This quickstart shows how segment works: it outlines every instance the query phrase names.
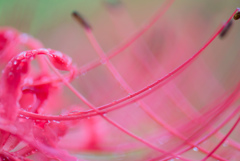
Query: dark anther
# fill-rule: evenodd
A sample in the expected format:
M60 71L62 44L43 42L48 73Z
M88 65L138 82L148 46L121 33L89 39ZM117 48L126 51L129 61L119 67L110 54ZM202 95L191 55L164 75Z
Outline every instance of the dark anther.
M87 22L77 11L73 11L72 14L72 15L85 29L89 29L90 31L91 28L89 24Z
M235 19L233 20L237 20L240 19L240 8L238 8L238 10L233 17Z
M220 38L224 38L230 29L233 23L233 22L231 19L225 26L221 32L219 36Z

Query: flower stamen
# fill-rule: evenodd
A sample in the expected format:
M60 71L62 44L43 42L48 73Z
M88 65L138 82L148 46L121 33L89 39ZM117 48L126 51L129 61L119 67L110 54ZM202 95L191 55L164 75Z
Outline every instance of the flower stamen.
M231 28L233 24L233 21L231 20L230 19L229 23L226 24L222 31L219 35L220 38L224 38Z
M87 21L82 17L84 16L80 15L80 13L76 11L74 11L73 10L72 15L85 29L90 30L91 30L91 26L90 26L88 22L87 24Z
M233 17L235 19L233 20L237 20L240 19L240 8L238 8L236 13L235 13Z

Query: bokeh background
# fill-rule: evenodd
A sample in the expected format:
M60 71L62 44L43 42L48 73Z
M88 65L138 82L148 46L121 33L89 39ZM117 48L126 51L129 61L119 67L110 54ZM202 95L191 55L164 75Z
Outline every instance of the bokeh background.
M164 2L163 0L124 0L120 1L114 0L73 0L69 1L65 0L0 0L0 26L7 26L15 28L20 31L31 35L42 42L46 48L58 50L72 57L74 64L79 67L99 58L86 37L83 28L71 16L72 11L79 11L88 21L98 42L106 53L128 38L151 18ZM160 78L181 64L202 47L219 26L227 20L236 8L240 6L240 1L234 0L203 0L199 1L181 0L176 0L164 16L135 43L127 50L119 54L111 60L118 71L135 92ZM236 21L224 39L217 39L210 45L199 59L171 82L181 91L193 111L196 110L201 114L207 111L207 105L211 107L218 102L219 98L227 95L234 90L240 79L239 70L239 62L240 22ZM87 120L80 120L59 145L77 157L92 160L145 160L159 156L150 150L137 143L97 117L94 121L94 132L101 140L97 149L88 149L83 145L92 137L87 137L90 130L86 130L91 123ZM164 127L160 127L142 112L136 104L131 104L122 109L109 113L108 116L131 131L145 138L149 139L166 150L172 149L182 141L171 134L170 135ZM97 107L127 95L125 92L111 75L104 64L103 65L79 76L73 82L74 86L91 102ZM185 112L179 110L179 106L184 106L179 98L175 96L175 102L167 96L175 94L174 90L169 90L168 87L156 91L141 100L172 128L185 125L190 122L192 113L185 107ZM76 98L67 88L54 96L61 99L57 102L51 101L46 107L46 114L60 114L72 109L84 110L88 107ZM238 149L230 148L226 150L227 143L217 154L229 160L236 160L240 157ZM240 100L236 100L215 122L212 126L216 126L238 106ZM184 157L196 160L203 158L204 154L195 149L183 154ZM201 146L209 151L219 142L221 137L210 139ZM225 135L236 119L234 118L228 125L220 130ZM239 131L239 126L231 136L238 144L240 140L237 136ZM148 45L148 52L141 45ZM188 138L186 131L181 131ZM165 69L160 71L159 67ZM189 117L185 114L189 112Z
M82 30L78 24L72 19L71 14L74 10L79 11L88 20L92 27L97 38L103 47L103 49L107 51L115 46L125 38L135 31L154 14L164 1L160 0L153 0L149 1L139 0L121 1L132 20L132 21L136 28L131 29L124 23L119 26L121 28L126 32L121 38L117 35L116 30L109 15L110 14L103 2L109 2L116 7L119 2L116 0L97 0L93 1L81 0L74 0L70 1L58 0L46 1L48 0L36 1L27 0L19 1L14 0L10 1L0 0L1 7L1 23L0 21L1 26L11 26L22 32L26 32L42 41L44 45L64 52L70 55L79 55L84 52L79 53L79 51L84 51L84 49L88 51L87 55L93 54L92 48L87 42ZM192 32L202 32L202 36L209 35L215 29L218 24L223 22L239 5L239 1L226 1L222 0L202 1L184 1L176 1L164 17L165 21L172 22L172 28L178 28L180 29L187 25L192 25ZM121 11L116 11L115 17L119 16ZM195 30L195 26L199 26L200 31ZM163 20L162 20L157 23L162 26ZM196 41L204 41L199 38L196 38ZM192 34L191 33L184 35L188 37Z

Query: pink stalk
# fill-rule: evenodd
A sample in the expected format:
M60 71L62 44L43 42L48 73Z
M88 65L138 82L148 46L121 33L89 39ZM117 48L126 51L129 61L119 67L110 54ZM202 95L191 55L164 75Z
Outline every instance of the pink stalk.
M144 143L150 147L156 150L160 150L159 149L153 146L147 142L146 142L140 138L139 138L136 136L132 134L128 131L127 131L114 122L108 118L104 116L105 115L99 113L98 109L97 109L89 102L79 93L72 87L70 83L68 83L68 80L67 82L63 76L54 69L54 70L59 77L64 81L65 85L69 87L81 100L91 108L97 113L101 115L105 120L112 124L119 129L127 134L140 141ZM212 40L214 39L209 39ZM162 152L161 149L160 151Z
M140 137L137 136L126 129L122 127L117 123L109 118L104 115L106 114L103 114L83 96L63 77L54 67L47 59L46 60L55 73L59 76L67 87L82 101L89 107L97 113L105 120L124 133L133 138L144 144L148 147L161 153L168 154L168 155L172 155L165 151L161 149L149 142ZM183 160L187 161L188 160L181 157L179 157ZM175 155L173 155L173 156L177 157Z
M176 104L185 115L191 119L193 119L200 116L200 114L191 104L183 95L179 89L178 89L174 83L170 82L163 88L163 89L167 96L169 96ZM160 66L156 60L156 58L149 48L147 44L140 38L139 38L137 46L138 50L145 51L148 56L148 59L150 56L151 64L155 64L159 68L155 71L159 71L159 73L165 73L164 69ZM138 55L135 51L131 50L133 47L129 48L133 54L135 54L136 58L139 60L141 64L143 64L147 71L152 74L152 78L155 74L150 66L142 59ZM200 66L206 70L202 71L206 74L206 72L207 72L209 76L208 77L209 81L213 80L213 84L217 84L219 89L220 88L223 90L221 86L218 81L214 78L207 68L203 61ZM171 133L175 135L180 138L184 138L184 137L174 134L177 133L173 131L176 131L170 127L172 126L164 125L166 124L163 119L157 119L158 123L163 124L164 127ZM127 12L125 8L121 6L117 8L119 9L120 8L123 13L124 17L123 18L128 21L124 24L128 23L133 29L133 25L131 22L130 17ZM224 28L220 34L220 37L223 38L227 33L232 25L232 19L229 23L224 25ZM111 13L110 15L111 19L114 23L118 31L121 31L122 28L119 26L124 22L119 22L119 20L116 21L115 17L111 16ZM239 145L234 141L233 140L228 138L229 146L232 146L233 148L240 149L240 145ZM223 134L217 131L216 136L220 139L222 135L223 137ZM202 148L197 148L202 152ZM174 94L172 94L172 91L174 91ZM210 131L211 131L213 127L211 127ZM181 100L180 102L178 101Z
M140 95L141 94L145 95L144 96L152 92L154 90L149 91L149 89L157 88L160 87L159 84L164 82L165 81L169 81L173 79L177 74L179 74L198 57L203 51L218 35L222 30L224 27L225 26L220 26L220 29L216 31L216 32L207 42L201 49L190 58L187 60L185 62L163 77L159 79L153 83L149 85L148 85L140 90L129 95L125 97L119 99L112 102L99 107L97 108L101 110L107 108L117 105L123 102ZM48 120L55 119L67 119L68 116L60 117L62 116L52 118L52 116L48 116L44 117L43 116L36 118L36 115L33 115L29 113L27 115L36 119L50 119ZM235 14L237 10L235 10L231 17L230 17L226 23L228 23L234 15ZM26 115L27 112L21 110L19 114ZM77 116L74 118L82 118ZM135 101L139 99L138 97ZM78 113L80 114L82 114L82 112ZM88 110L87 114L89 112ZM76 115L77 115L77 113L75 114ZM93 109L92 111L94 111ZM131 101L130 102L131 104Z
M218 108L214 107L218 110L214 111L214 115L210 116L206 116L207 113L208 115L208 112L205 114L203 114L202 118L198 119L195 120L201 123L202 127L201 127L196 131L193 133L191 137L188 137L188 138L185 142L171 150L171 152L177 151L183 147L188 141L194 140L200 136L205 130L207 130L212 122L217 119L218 116L227 108L232 104L237 97L239 93L240 89L240 82L232 94L225 100L223 104L221 104ZM157 158L160 159L162 159L167 156L164 155ZM210 119L205 120L203 119L208 118ZM184 129L185 129L185 127L181 127ZM201 121L204 120L204 122Z
M226 135L219 143L205 158L200 161L205 161L206 160L220 147L225 141L233 131L236 127L238 124L240 120L240 116L235 123Z
M105 62L108 69L123 89L129 94L133 92L134 92L131 88L118 72L111 62L107 59L106 55L100 46L93 34L91 29L89 28L85 28L84 26L84 30L86 35L96 52L102 60L103 61ZM188 139L172 128L162 119L157 117L151 110L149 106L140 100L136 102L141 109L153 120L158 124L162 126L172 134L178 137L183 140L184 140ZM209 152L199 147L199 150L206 154L210 153ZM216 158L217 159L225 160L223 158L214 155L212 156ZM190 142L187 142L189 145L196 146ZM77 19L81 19L83 18L77 17ZM85 20L81 20L85 22L84 24L86 24L86 22Z
M141 30L140 30L126 41L126 43L125 43L119 47L117 47L109 52L107 55L110 55L109 58L110 59L123 51L127 48L132 44L140 37L150 28L157 22L160 17L162 17L162 16L168 9L173 4L174 0L166 0L164 6L163 4L161 8L160 8L158 13L151 19L149 23L148 23L144 26L143 26Z
M224 121L209 133L198 141L194 143L196 144L194 145L198 145L202 143L207 140L207 139L211 137L216 133L223 127L232 119L233 119L233 118L240 110L240 106L238 106ZM185 152L186 152L194 147L195 146L191 146L189 147L184 149L179 152L176 153L176 155L180 155ZM157 160L160 158L158 157L153 160ZM172 159L170 158L171 157L167 158L164 160Z
M122 44L111 51L106 55L110 55L106 58L109 59L110 59L114 57L126 49L132 44L140 37L150 28L157 22L159 18L161 18L164 14L170 7L173 4L174 0L166 0L164 5L161 7L160 8L150 21L147 23L140 29L129 38L122 43ZM77 75L81 75L81 74L91 70L103 64L101 62L100 60L95 60L97 61L93 61L80 68L78 73L77 74ZM80 23L84 25L86 28L90 29L91 27L85 22L80 20ZM59 81L57 78L55 81ZM44 82L47 83L51 83L49 82Z
M59 52L49 49L40 49L23 52L13 57L8 63L2 74L1 80L0 103L0 113L1 117L0 122L0 146L2 149L0 152L0 160L8 159L13 160L29 160L25 158L32 154L40 157L40 159L48 158L73 161L78 160L58 148L58 142L67 132L70 127L82 125L86 127L80 134L84 139L78 150L88 151L89 150L98 150L102 152L117 153L127 153L136 150L140 152L145 145L149 149L148 159L155 160L165 160L174 158L189 161L182 153L186 152L195 147L205 154L204 161L211 157L220 160L226 160L227 157L221 156L215 153L219 148L228 138L240 121L240 117L226 134L222 134L218 131L232 119L240 111L240 106L232 113L225 118L229 111L234 107L233 104L238 98L240 90L240 83L232 90L227 91L221 96L215 99L198 111L187 99L175 83L169 82L184 72L219 35L223 39L231 26L232 19L240 19L240 9L236 9L235 11L225 24L218 29L200 49L193 55L171 71L162 77L154 77L154 70L150 70L151 65L141 59L140 55L133 51L135 55L147 72L147 74L140 73L140 77L149 76L155 81L137 90L128 84L128 82L120 73L111 61L112 58L129 47L138 40L141 40L141 36L149 30L169 7L170 7L174 0L170 0L165 3L162 8L153 19L131 37L125 41L125 43L110 51L109 56L104 52L94 35L89 24L75 11L73 14L85 29L85 33L100 59L80 68L78 74L75 73L75 68L71 63L71 59L63 54ZM112 75L113 79L123 88L127 95L100 106L96 106L91 102L70 83L76 75L80 75L84 72L97 67L103 63ZM45 115L42 113L52 113L55 109L47 108L42 108L49 95L50 91L59 84L63 84L71 90L84 105L91 109L80 111L78 107L71 107L71 110L77 110L60 116ZM112 119L106 114L112 111L115 111L132 103L136 103L143 111L137 112L138 108L134 110L135 106L128 108L129 112L135 112L134 114L137 119L143 118L146 114L151 118L150 123L155 122L162 127L154 129L149 126L144 127L144 135L138 135L137 130L142 127L133 125L133 129L127 129L133 124L124 120L123 127L119 122ZM96 125L103 124L100 126L91 126L96 122L85 120L90 124L77 124L76 119L83 119L91 116L98 116L110 124L116 129L133 139L134 143L120 143L120 146L104 145L100 145L110 135L105 131L108 127L103 126L105 122L97 122ZM18 37L8 45L5 42L4 36L1 37L2 47L0 52L15 55L20 48L15 46L21 44L21 47L27 47L31 49L35 49L43 46L38 41L23 34L20 37L17 32ZM34 75L28 75L30 62L37 56L43 74L33 78ZM211 141L210 137L216 135L220 142L211 150L206 150L206 147L198 146L205 141ZM154 59L153 64L157 66L157 70L165 73L164 68L158 68L156 57L153 56L146 43L141 41L137 49L147 49L146 53L152 56L149 60ZM60 147L69 148L62 146L69 139L78 142L75 137L69 138L76 133L73 132L66 136L60 143ZM165 120L174 120L168 117L169 112L175 112L170 116L175 117L183 113L184 117L176 121L168 122ZM174 104L173 109L165 109L161 107L154 112L155 108L159 106L160 100L162 106ZM234 140L230 139L230 145L238 151L240 147ZM161 93L156 91L162 87L168 98L162 97ZM150 97L157 98L159 102L152 101L147 104ZM57 70L63 70L71 73L63 75ZM103 102L105 97L98 97L95 101ZM180 105L185 105L190 109L189 113ZM49 71L50 67L56 75L52 76ZM158 144L163 144L163 140L170 143L164 146ZM143 120L147 126L149 120ZM98 135L99 130L104 132L102 134ZM101 89L101 87L96 88L90 87L96 90ZM24 147L18 144L24 142ZM101 130L95 128L101 126ZM201 72L198 76L203 76ZM128 118L127 113L123 113ZM115 138L109 138L110 141ZM136 133L132 131L136 129ZM99 139L103 136L103 140ZM74 149L70 147L68 150ZM214 127L215 124L219 126Z

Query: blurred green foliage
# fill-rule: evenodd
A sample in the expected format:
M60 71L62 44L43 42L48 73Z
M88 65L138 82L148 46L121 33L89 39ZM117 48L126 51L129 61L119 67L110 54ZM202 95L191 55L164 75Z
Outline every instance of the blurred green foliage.
M56 27L56 26L69 20L70 15L73 10L77 10L85 14L89 17L93 17L98 15L103 9L103 0L69 0L71 1L63 0L0 0L0 26L12 26L24 32L27 32L34 35L40 30L44 28ZM223 12L235 9L237 6L238 2L233 0L225 1L226 0L198 1L180 0L182 1L176 1L174 6L175 14L179 14L178 8L182 11L200 10L204 14L208 15L213 14L217 12ZM142 16L141 12L142 13L150 12L151 13L159 7L163 0L152 0L148 1L142 0L131 0L129 1L125 0L123 2L129 10L134 16L134 14ZM118 0L104 0L112 3L118 4Z
M68 19L71 12L76 9L80 10L85 13L90 13L96 9L98 5L97 1L75 0L68 1L64 0L12 0L8 1L2 0L0 2L0 20L1 18L0 26L6 26L6 25L15 27L24 32L27 32L34 35L43 28L47 28L52 27L57 24L62 23Z

